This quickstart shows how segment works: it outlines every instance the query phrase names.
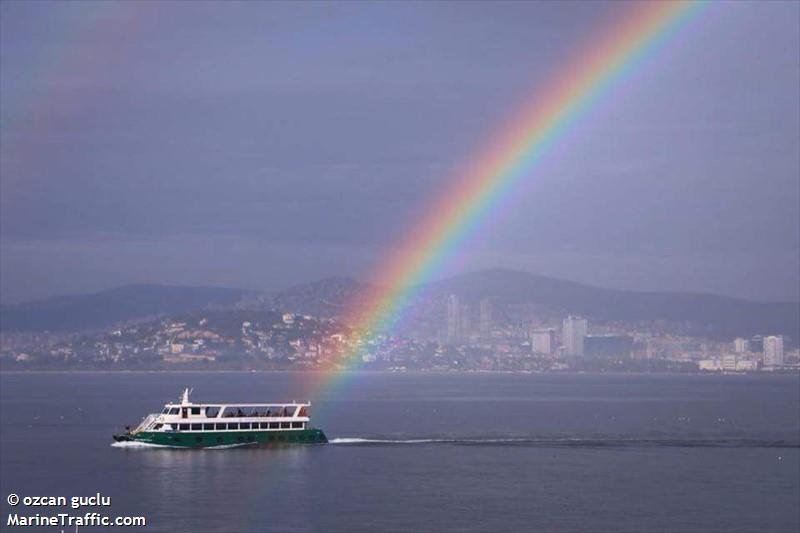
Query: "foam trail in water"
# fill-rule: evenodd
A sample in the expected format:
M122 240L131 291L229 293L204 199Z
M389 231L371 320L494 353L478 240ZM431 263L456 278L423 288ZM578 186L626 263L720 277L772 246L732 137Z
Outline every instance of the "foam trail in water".
M531 439L523 438L496 438L474 439L446 438L430 438L408 439L376 439L352 437L333 438L328 443L335 444L505 444L526 443L535 442Z
M761 448L800 448L800 442L780 440L727 438L710 439L647 438L550 438L439 438L395 439L349 437L332 438L329 444L340 445L392 445L437 444L460 445L552 447L738 447Z
M121 448L137 449L154 448L171 448L168 446L148 443L137 441L119 441L111 443L110 447Z
M132 449L160 449L183 450L220 450L251 446L252 446L252 443L239 443L198 448L192 448L177 446L162 445L142 442L138 441L122 441L118 442L114 442L110 444L110 447Z
M459 441L455 439L375 439L352 437L344 437L342 438L334 438L329 441L330 444L416 444L439 443L458 443Z

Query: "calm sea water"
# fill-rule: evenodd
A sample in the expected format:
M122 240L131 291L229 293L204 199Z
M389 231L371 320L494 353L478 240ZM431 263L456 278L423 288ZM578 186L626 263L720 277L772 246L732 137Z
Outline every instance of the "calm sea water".
M796 376L721 376L352 374L336 388L314 393L314 423L327 433L333 444L279 449L184 450L157 449L121 449L110 446L112 433L177 398L183 386L195 387L195 401L280 401L306 398L308 376L297 373L90 373L82 374L0 374L0 484L3 530L10 510L7 494L67 496L101 494L112 497L112 507L99 509L108 516L145 515L149 526L129 531L256 532L279 531L642 531L797 532L800 528L800 379ZM63 510L30 510L51 515Z

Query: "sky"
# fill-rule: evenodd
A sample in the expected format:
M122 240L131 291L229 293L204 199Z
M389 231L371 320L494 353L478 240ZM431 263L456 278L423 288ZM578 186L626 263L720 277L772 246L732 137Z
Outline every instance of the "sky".
M374 267L432 205L436 193L465 173L465 166L566 63L631 6L622 2L353 2L349 3L29 2L0 2L0 302L9 303L136 283L231 286L270 290L329 276L374 277ZM510 268L612 288L711 292L760 300L799 300L800 292L800 2L713 2L592 110L525 179L520 193L465 245L441 275L487 268Z

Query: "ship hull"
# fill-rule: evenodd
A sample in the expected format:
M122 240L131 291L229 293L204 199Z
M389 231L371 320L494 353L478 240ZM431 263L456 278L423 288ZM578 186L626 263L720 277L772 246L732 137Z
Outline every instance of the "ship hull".
M181 448L206 448L240 446L255 447L265 447L308 444L323 444L328 442L327 438L322 430L316 429L304 429L300 430L241 431L177 432L148 432L128 433L114 436L114 440L118 442L136 442L162 446Z

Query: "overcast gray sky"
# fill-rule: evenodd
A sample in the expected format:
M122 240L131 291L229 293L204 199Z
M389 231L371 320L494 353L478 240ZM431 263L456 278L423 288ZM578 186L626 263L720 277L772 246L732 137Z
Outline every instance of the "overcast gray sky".
M15 2L0 2L0 293L4 302L99 289L131 282L219 285L270 289L332 275L368 277L375 261L405 232L440 190L537 89L541 90L566 61L630 6L620 2L365 3ZM609 287L664 290L697 290L762 299L797 300L800 289L800 2L714 3L578 123L549 158L527 178L520 195L463 249L446 274L486 267L514 268Z

